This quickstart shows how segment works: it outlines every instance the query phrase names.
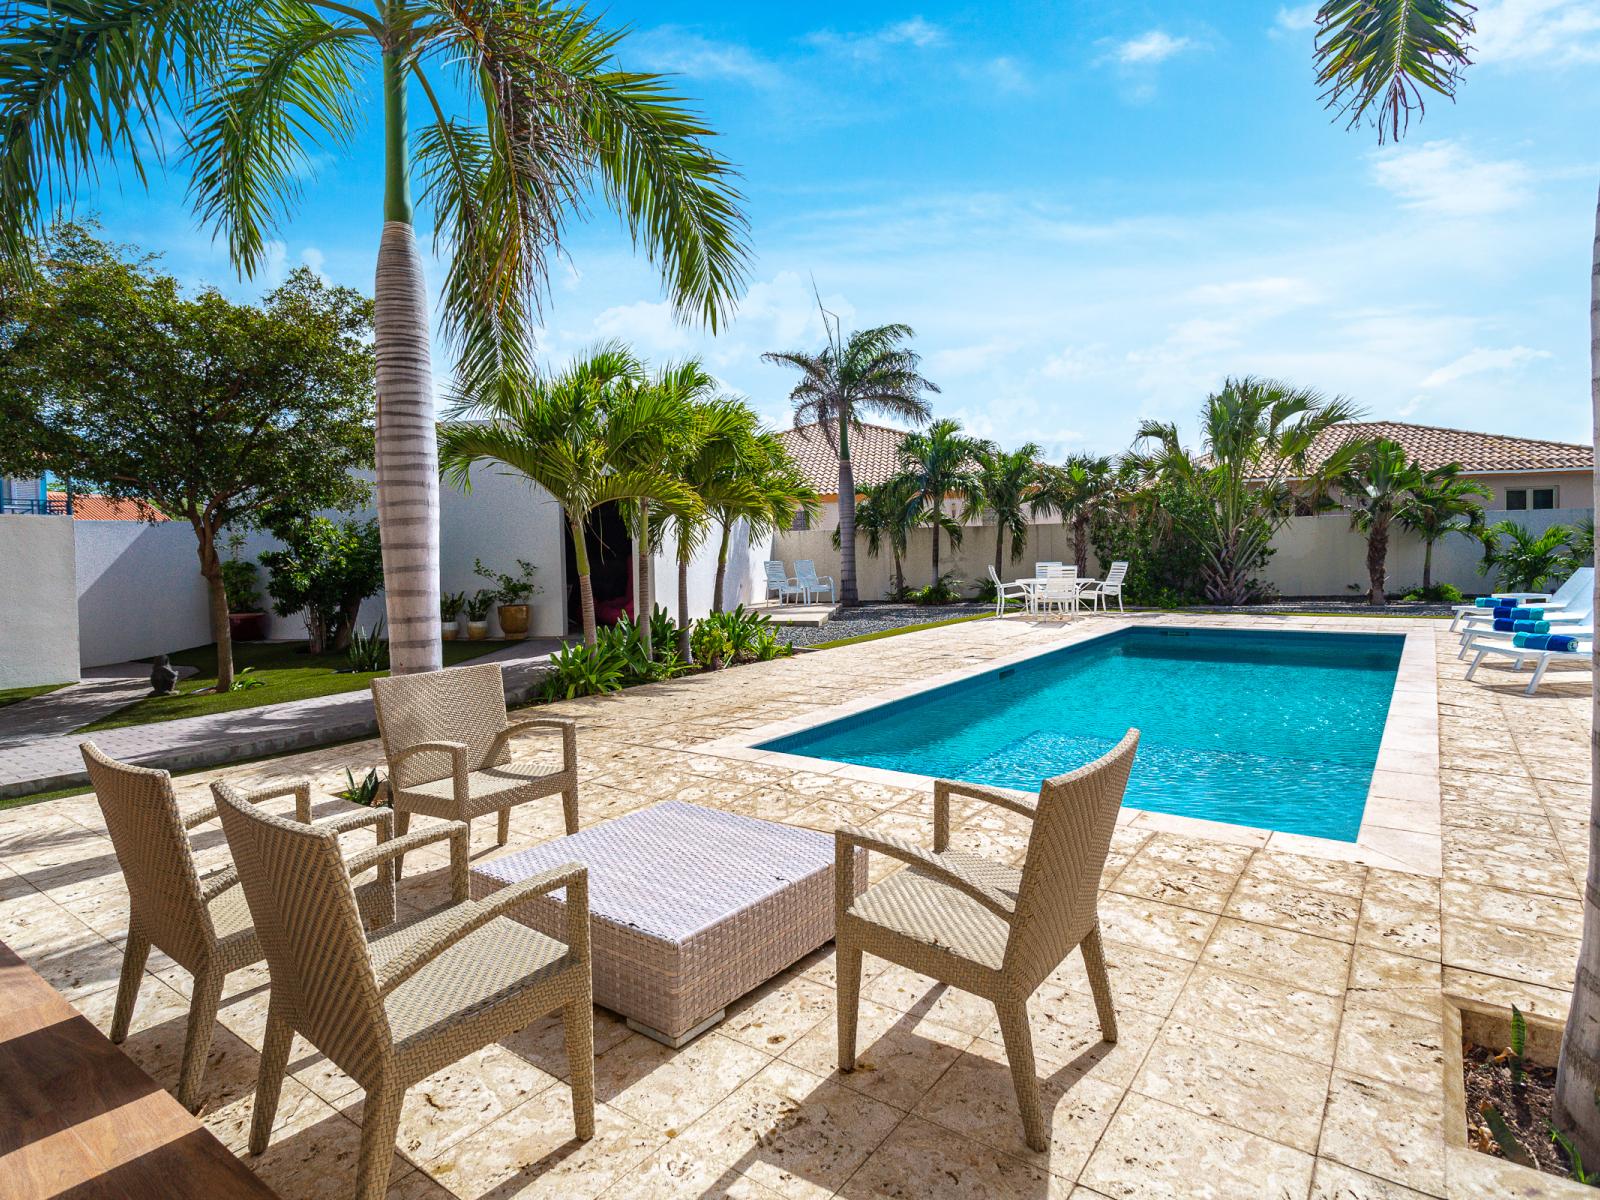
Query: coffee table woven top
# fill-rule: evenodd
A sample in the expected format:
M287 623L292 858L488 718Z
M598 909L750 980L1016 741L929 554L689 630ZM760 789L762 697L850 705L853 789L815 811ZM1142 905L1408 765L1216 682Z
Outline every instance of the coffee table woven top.
M834 837L820 832L669 800L544 844L475 866L472 872L500 884L512 884L559 864L575 860L588 868L591 918L631 927L646 936L669 942L683 942L728 917L834 865Z

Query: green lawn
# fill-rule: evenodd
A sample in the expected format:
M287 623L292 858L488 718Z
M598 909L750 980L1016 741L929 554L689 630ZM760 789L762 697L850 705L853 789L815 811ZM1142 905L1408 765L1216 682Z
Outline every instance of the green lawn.
M365 689L377 673L349 673L344 653L311 656L305 652L305 643L253 642L234 644L235 677L261 679L264 685L227 693L194 694L215 685L215 650L210 644L171 654L173 666L194 666L198 673L179 681L177 695L141 700L86 726L79 732L119 728ZM443 643L445 666L455 665L508 646L511 641L449 641Z
M34 697L52 692L68 685L64 683L50 685L37 685L4 689L0 689L0 708L8 706Z

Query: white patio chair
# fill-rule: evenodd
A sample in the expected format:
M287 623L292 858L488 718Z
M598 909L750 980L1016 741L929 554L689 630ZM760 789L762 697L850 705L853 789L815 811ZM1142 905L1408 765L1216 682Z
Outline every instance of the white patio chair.
M1579 631L1573 630L1569 635L1579 638L1577 650L1565 651L1519 647L1513 644L1474 640L1471 645L1476 654L1466 673L1466 679L1472 680L1478 668L1488 655L1501 655L1513 659L1513 669L1520 669L1531 661L1534 665L1534 673L1525 691L1525 695L1534 696L1543 679L1546 671L1552 662L1590 663L1593 659L1594 631L1590 628Z
M1497 592L1492 595L1520 600L1523 604L1536 604L1550 612L1570 610L1585 596L1589 596L1592 604L1593 578L1593 567L1578 568L1554 593ZM1454 606L1451 627L1452 633L1466 626L1492 623L1492 609L1472 604Z
M1005 616L1007 602L1011 599L1021 599L1026 609L1031 611L1033 605L1031 589L1019 581L1006 582L1001 580L992 565L987 567L989 576L996 588L996 617Z
M1119 613L1126 613L1123 604L1123 583L1129 564L1123 560L1112 563L1104 581L1086 581L1079 593L1080 600L1089 599L1093 601L1093 607L1098 610L1104 607L1104 602L1109 597L1114 596L1118 599Z
M1038 609L1048 610L1053 607L1062 613L1078 611L1080 587L1076 567L1056 565L1047 569L1043 584L1039 586L1037 604Z
M1042 580L1047 577L1051 568L1059 568L1064 565L1062 562L1045 560L1047 561L1036 561L1034 565L1034 578Z
M784 563L780 560L767 560L765 564L765 582L764 599L769 598L771 593L776 589L778 602L783 604L786 596L795 596L803 603L806 594L804 589L797 579L786 574Z
M813 560L795 560L795 579L804 592L808 603L814 600L816 596L823 592L827 593L830 603L837 603L834 581L832 577L818 577Z

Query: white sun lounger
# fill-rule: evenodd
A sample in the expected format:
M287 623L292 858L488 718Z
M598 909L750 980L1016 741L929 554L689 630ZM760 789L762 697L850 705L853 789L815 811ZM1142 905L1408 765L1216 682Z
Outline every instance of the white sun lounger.
M1538 650L1507 644L1474 640L1471 645L1476 654L1466 673L1466 679L1472 680L1478 668L1488 655L1502 655L1513 659L1513 669L1519 669L1531 661L1534 665L1534 673L1525 691L1525 695L1534 695L1543 679L1547 669L1552 662L1590 663L1593 655L1593 630L1588 629L1570 634L1579 638L1578 648L1573 651Z
M1583 567L1578 569L1553 593L1521 593L1497 592L1492 595L1518 599L1525 603L1538 605L1548 610L1571 610L1574 606L1574 601L1585 595L1590 595L1592 604L1593 568ZM1472 604L1455 606L1450 631L1457 631L1464 625L1492 622L1492 609Z
M1586 635L1593 622L1593 593L1585 590L1576 595L1567 608L1554 611L1546 610L1544 619L1552 626L1550 632L1577 636ZM1471 645L1477 642L1496 643L1511 643L1515 633L1492 630L1492 617L1490 622L1476 621L1464 625L1461 632L1458 658L1465 658Z

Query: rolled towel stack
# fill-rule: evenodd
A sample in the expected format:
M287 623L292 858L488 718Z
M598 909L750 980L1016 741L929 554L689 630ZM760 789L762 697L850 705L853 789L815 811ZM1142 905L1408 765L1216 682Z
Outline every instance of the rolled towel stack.
M1518 648L1534 651L1571 652L1578 650L1578 638L1569 635L1542 633L1516 633L1513 638L1513 644Z
M1551 628L1550 622L1542 620L1527 621L1519 620L1512 623L1514 633L1535 634L1548 634Z
M1486 596L1475 599L1475 606L1482 608L1515 607L1521 603L1518 599L1508 597Z
M1521 607L1502 607L1492 610L1494 620L1538 621L1544 619L1544 612L1543 608Z
M1492 623L1492 627L1495 632L1504 632L1513 633L1518 632L1516 627L1520 623L1509 617L1496 617Z

